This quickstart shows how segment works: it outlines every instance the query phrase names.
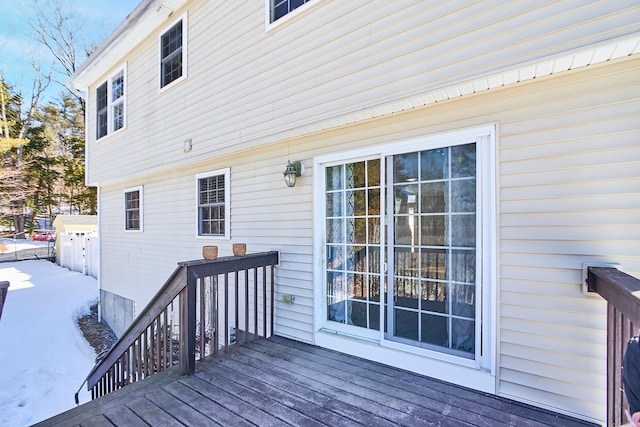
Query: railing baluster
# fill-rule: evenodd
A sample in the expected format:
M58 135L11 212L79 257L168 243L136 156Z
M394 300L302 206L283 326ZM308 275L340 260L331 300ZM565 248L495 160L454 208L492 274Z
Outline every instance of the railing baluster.
M143 378L146 378L150 376L149 361L149 353L148 348L149 350L148 339L148 327L144 332L143 337L143 341L144 345L142 351L143 349L143 358L144 362L143 371Z
M274 335L274 309L275 305L274 300L275 302L275 271L272 265L270 269L271 274L270 287L271 296L270 301L270 333L271 334L267 335L265 330L265 338ZM265 315L266 317L266 312Z
M152 340L151 346L152 356L152 374L150 375L154 375L160 371L159 366L159 321L157 317L152 323L152 330L151 334Z
M199 327L200 339L200 356L199 360L204 360L205 354L206 333L205 330L206 326L205 305L205 294L204 277L198 281L200 290L199 294L200 300L200 323Z
M259 337L258 324L258 268L253 268L254 274L254 335L256 338Z
M214 304L215 300L215 284L216 276L209 276L208 286L209 292L209 298L207 299L208 307L209 307L208 311L209 327L208 332L211 338L210 342L210 346L209 355L214 354L215 350L214 349L216 345L214 325L215 308Z
M235 333L234 335L235 339L233 344L238 346L240 337L239 336L240 331L239 324L239 273L237 269L234 273L234 297L235 295L234 302L234 329Z
M174 349L173 351L174 343L173 333L174 327L174 305L173 300L170 304L171 310L170 320L169 333L169 350L170 366L173 366L174 362Z
M212 320L213 326L213 335L214 355L218 356L220 334L219 336L219 305L218 290L219 292L218 283L218 276L215 274L214 278L212 294L213 300L212 308L213 314Z
M225 273L225 278L224 282L225 286L224 293L224 311L225 313L224 332L225 339L224 344L224 349L225 353L228 352L229 344L229 315L228 311L229 305L229 295L228 273Z
M266 338L267 336L267 280L267 272L266 268L263 268L263 288L262 286L263 294L263 316L262 314L263 322L263 332L262 336Z
M248 269L245 269L245 279L244 277L245 285L244 289L245 293L245 309L244 330L245 328L244 337L244 342L246 345L249 341L249 335L250 331L249 324L249 314L250 310L249 303L249 273Z
M162 343L162 347L164 351L163 356L164 354L163 360L162 358L164 364L164 368L167 369L171 367L171 341L170 343L171 335L171 329L169 329L169 309L168 307L163 310L164 319L163 331L164 329L164 340Z
M137 341L137 345L136 366L136 375L137 381L142 379L142 351L141 346L142 348L140 337L138 337L136 343Z

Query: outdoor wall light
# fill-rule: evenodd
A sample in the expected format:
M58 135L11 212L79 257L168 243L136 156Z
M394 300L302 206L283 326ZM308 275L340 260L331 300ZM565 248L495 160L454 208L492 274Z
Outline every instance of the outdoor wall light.
M299 161L293 161L295 162L288 161L285 171L283 173L285 182L288 187L294 187L296 183L296 179L303 174L304 168L303 164Z

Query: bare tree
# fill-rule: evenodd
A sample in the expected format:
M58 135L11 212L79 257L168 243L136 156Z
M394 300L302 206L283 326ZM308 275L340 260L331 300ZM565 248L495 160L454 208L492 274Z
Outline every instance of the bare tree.
M72 94L84 108L84 100L79 94L66 87L64 83L76 70L79 65L90 53L92 48L88 46L84 40L79 40L75 34L81 34L82 23L78 19L73 7L64 0L33 0L32 15L25 19L32 30L37 41L41 43L52 55L57 66L52 80L62 86Z

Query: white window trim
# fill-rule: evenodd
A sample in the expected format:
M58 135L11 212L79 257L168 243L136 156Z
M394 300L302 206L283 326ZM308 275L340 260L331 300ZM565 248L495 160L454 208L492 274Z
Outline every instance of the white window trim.
M137 186L124 189L123 193L124 209L124 222L123 227L125 232L130 233L139 233L144 231L144 205L143 186ZM126 197L127 193L133 192L138 190L139 194L139 210L140 224L139 229L127 229L126 202Z
M174 87L187 78L188 62L187 64L188 58L187 50L188 42L188 32L187 11L185 13L173 21L163 29L158 36L158 63L157 67L158 73L158 82L159 92L162 93L170 88ZM182 20L182 76L167 84L162 87L162 36Z
M230 178L230 168L221 169L202 173L195 175L195 210L196 238L201 239L231 240L230 230L231 226L230 206L231 203L230 192L231 183ZM225 183L225 187L224 191L225 197L225 230L224 235L200 235L199 202L199 180L205 178L218 175L224 175Z
M316 0L310 1L302 5L275 21L271 22L271 16L272 2L275 0L265 0L265 31L271 30L280 26L299 15L303 13L308 9L321 2L323 0Z
M358 351L364 351L368 354L378 354L374 360L388 361L408 359L418 356L423 361L416 371L430 370L430 375L447 381L458 382L466 378L470 387L489 392L495 392L497 333L497 234L496 137L495 124L432 135L370 147L314 157L314 191L314 225L314 250L316 254L314 266L314 294L315 298L314 315L314 340L315 344L348 351L361 356ZM435 351L407 345L385 339L383 327L372 336L369 331L364 330L356 336L353 328L327 321L324 288L326 232L325 228L324 166L380 156L381 160L390 155L445 146L462 144L466 140L478 141L479 168L477 172L478 186L478 200L482 200L481 257L482 302L476 308L483 321L477 323L476 334L482 333L484 354L475 360L470 360ZM386 213L383 209L381 222L386 224ZM350 344L345 347L345 339Z
M107 98L107 133L96 140L100 140L126 129L128 121L127 118L127 111L128 113L127 102L128 81L127 72L127 64L126 62L118 68L105 80L98 84L94 90L94 93L97 93L97 88L106 82L107 88L106 94ZM123 126L119 129L115 131L113 129L113 111L112 109L115 103L112 100L112 84L114 77L122 71L124 82L124 88L121 102L119 98L117 103L122 102L123 106ZM95 128L98 125L96 117ZM94 116L97 116L97 110Z

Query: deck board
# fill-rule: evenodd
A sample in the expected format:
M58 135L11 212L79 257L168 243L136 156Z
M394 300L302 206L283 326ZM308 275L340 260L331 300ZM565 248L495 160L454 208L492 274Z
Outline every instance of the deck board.
M260 339L196 364L194 376L180 376L176 367L42 422L40 426L134 426L142 425L165 426L284 426L340 426L359 425L388 427L401 425L410 426L460 426L483 427L507 426L544 427L584 427L592 424L399 369L280 337Z
M132 411L124 405L116 408L111 406L106 408L103 415L114 425L126 426L131 427L148 427L148 425L143 419L139 417ZM85 427L84 422L81 426Z

